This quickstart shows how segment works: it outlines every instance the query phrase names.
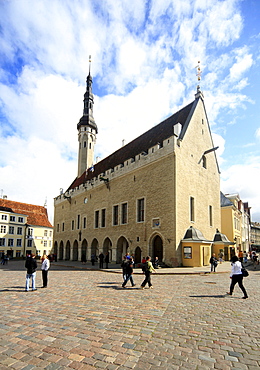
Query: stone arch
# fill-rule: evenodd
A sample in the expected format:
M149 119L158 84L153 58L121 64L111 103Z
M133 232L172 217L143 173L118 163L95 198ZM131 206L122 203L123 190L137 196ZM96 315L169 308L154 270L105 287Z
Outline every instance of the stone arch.
M67 241L65 249L65 260L70 260L70 249L71 249L70 245L70 241Z
M112 240L111 242L110 238L107 237L104 241L103 246L103 253L106 254L106 253L111 251L112 247Z
M108 237L104 240L103 245L103 253L105 256L108 251L109 254L109 261L113 260L112 259L112 241Z
M138 247L136 247L134 256L134 260L135 264L141 263L142 256L141 253L141 249L138 245Z
M85 256L86 261L87 259L87 250L88 244L86 239L85 238L82 242L81 256L81 260L83 260L84 256Z
M72 260L74 261L78 261L78 242L76 239L73 244L72 256Z
M99 245L98 241L95 237L92 241L91 246L91 255L95 255L96 256L98 255Z
M122 260L124 255L126 255L129 251L129 244L127 240L124 236L122 236L118 239L117 243L116 254L116 263L120 263Z
M64 246L63 241L61 241L59 247L58 259L61 260L65 259L64 258Z
M154 257L158 257L159 261L162 262L164 257L163 250L163 240L161 236L157 233L151 238L150 251L150 253L153 261L156 258Z

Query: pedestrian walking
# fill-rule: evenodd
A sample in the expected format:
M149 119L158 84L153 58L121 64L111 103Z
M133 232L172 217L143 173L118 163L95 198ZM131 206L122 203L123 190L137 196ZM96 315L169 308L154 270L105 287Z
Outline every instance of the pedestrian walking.
M103 269L104 255L102 252L99 254L99 268L102 269Z
M218 254L220 265L223 261L223 259L224 255L222 251L220 251L220 253Z
M236 284L237 283L244 294L243 299L249 298L248 297L247 293L243 285L243 275L241 269L242 269L242 265L237 256L233 256L231 260L231 264L232 268L230 278L231 278L230 291L226 293L229 295L232 295Z
M133 260L131 257L130 259L126 259L125 270L125 279L122 285L122 286L124 289L126 285L129 280L130 280L132 287L135 286L133 279Z
M211 265L211 272L215 272L216 268L218 264L218 261L216 257L215 258L215 253L213 253L209 261L209 262Z
M243 251L241 250L239 250L239 255L238 253L239 260L242 264L243 261Z
M50 262L48 258L47 259L47 255L43 255L42 260L41 271L42 269L42 278L43 284L42 288L47 288L48 280L48 271L50 267Z
M258 265L259 264L258 257L256 253L257 252L252 252L252 257L254 269L256 269L256 265Z
M123 279L125 282L126 278L126 270L127 262L128 262L126 258L126 255L124 255L123 260L121 264Z
M105 257L106 269L108 269L109 257L109 252L107 252Z
M149 287L149 288L153 288L151 281L151 274L156 271L155 270L153 266L151 261L151 257L149 256L147 256L146 259L146 263L144 264L143 271L145 275L145 278L141 285L141 289L144 289L146 285L147 283Z
M248 262L248 255L246 251L244 251L243 256L243 262L246 263Z
M37 262L35 258L35 254L33 253L26 259L25 266L26 270L27 268L26 280L26 284L25 289L28 293L29 289L30 279L32 279L32 291L33 291L37 290L35 284L36 272L37 266Z
M4 257L4 262L6 263L3 263L7 265L9 260L9 256L6 254Z

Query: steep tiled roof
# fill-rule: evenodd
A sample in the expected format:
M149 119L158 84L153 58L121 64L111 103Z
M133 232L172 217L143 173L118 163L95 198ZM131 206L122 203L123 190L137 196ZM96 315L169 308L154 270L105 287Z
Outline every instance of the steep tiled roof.
M68 189L69 190L77 187L87 180L90 180L95 177L103 173L107 170L115 167L123 163L127 160L134 157L139 154L143 152L147 152L149 148L156 145L157 143L161 143L166 139L173 135L173 126L179 122L183 127L187 119L192 108L194 101L188 105L177 112L162 122L146 132L132 141L101 161L96 164L93 172L88 171L87 176L86 176L85 172L78 178L75 179Z
M10 208L12 212L20 214L27 215L28 217L26 222L30 225L46 227L52 227L52 226L48 219L47 209L45 207L23 203L13 201L5 199L0 199L0 207Z

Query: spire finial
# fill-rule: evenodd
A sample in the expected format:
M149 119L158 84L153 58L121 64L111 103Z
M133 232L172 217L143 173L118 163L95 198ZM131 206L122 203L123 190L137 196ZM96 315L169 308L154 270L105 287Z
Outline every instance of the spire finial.
M89 55L89 74L90 76L90 72L91 62L91 55Z
M202 72L200 66L200 61L198 61L198 65L195 67L197 70L197 74L196 74L198 81L198 86L199 88L199 84L201 79L201 74Z

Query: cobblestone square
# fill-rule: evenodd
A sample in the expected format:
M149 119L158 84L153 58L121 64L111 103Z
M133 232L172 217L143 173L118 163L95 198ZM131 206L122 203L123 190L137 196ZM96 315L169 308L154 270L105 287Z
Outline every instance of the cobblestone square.
M137 286L122 289L122 274L87 269L64 267L52 264L49 274L49 286L46 290L40 288L42 284L40 266L36 276L37 291L24 292L25 276L24 261L10 261L8 266L1 266L1 307L2 319L0 325L0 369L7 369L87 369L200 369L260 369L259 334L260 322L259 318L260 300L259 288L260 270L251 270L248 278L244 279L244 284L248 292L249 299L243 301L241 292L237 286L232 297L226 295L230 281L228 272L212 274L153 274L152 279L154 289L139 290L144 275L135 274L134 279Z

